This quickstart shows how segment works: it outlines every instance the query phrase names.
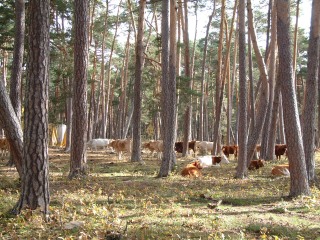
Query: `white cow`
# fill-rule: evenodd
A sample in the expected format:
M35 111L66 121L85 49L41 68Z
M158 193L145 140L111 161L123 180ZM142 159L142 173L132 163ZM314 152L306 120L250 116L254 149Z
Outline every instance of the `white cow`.
M196 147L198 151L207 153L208 151L212 151L213 149L213 142L203 141L199 142L197 142Z
M87 142L87 147L88 147L92 150L94 149L96 152L98 148L103 148L108 147L109 143L113 140L109 139L104 139L101 138L97 139L93 139Z
M221 155L221 159L220 163L214 164L214 160L212 155L201 156L196 159L200 161L200 162L203 167L203 168L213 166L220 166L222 164L226 164L230 163L227 157L222 153Z

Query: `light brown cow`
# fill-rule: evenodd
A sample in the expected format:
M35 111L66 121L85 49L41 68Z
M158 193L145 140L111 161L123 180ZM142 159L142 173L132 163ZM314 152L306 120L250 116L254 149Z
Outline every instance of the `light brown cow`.
M131 154L132 146L132 140L130 139L119 139L112 141L109 145L109 147L111 147L116 151L118 155L118 159L121 160L123 151L124 152L128 152L128 154Z
M155 151L157 154L157 158L160 159L161 159L162 154L163 150L163 142L162 140L158 140L156 141L150 141L146 143L143 144L142 147L147 149L151 151L152 157Z
M181 171L181 175L183 176L192 177L198 177L202 175L201 172L202 167L201 163L197 160L196 161L189 164Z
M271 174L275 176L290 176L289 167L289 165L288 164L284 164L282 165L278 165L274 166L272 170L271 169Z

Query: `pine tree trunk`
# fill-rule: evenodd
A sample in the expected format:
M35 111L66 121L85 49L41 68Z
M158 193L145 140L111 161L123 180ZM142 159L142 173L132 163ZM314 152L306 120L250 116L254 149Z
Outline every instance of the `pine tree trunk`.
M205 77L206 59L207 55L208 41L209 31L213 16L214 16L215 12L215 4L213 10L209 17L208 24L207 24L205 40L203 52L202 64L201 69L201 95L200 99L199 124L199 135L198 139L199 141L203 141L204 139L204 119L205 93L205 84L206 86Z
M35 210L38 206L47 218L49 213L49 202L50 198L49 189L48 138L48 98L49 76L49 51L50 5L49 0L35 1L37 0L30 0L28 5L29 15L29 48L27 74L26 92L24 110L24 132L23 161L23 173L21 181L22 186L20 198L15 209L15 213L19 213L25 206Z
M278 16L277 27L277 38L279 49L279 76L281 80L281 90L283 98L283 108L285 132L287 142L290 177L290 197L296 197L300 195L310 195L310 191L308 183L305 158L301 132L297 102L293 79L292 76L292 59L290 47L290 0L277 0L277 12Z
M250 0L248 0L247 8L248 10L248 18L249 32L251 36L252 44L255 54L257 61L260 74L261 82L262 86L261 87L258 101L256 109L257 109L256 120L255 126L252 133L250 131L247 144L247 165L249 165L254 155L255 149L256 149L256 145L260 137L264 123L269 99L269 92L268 77L265 63L261 53L259 49L255 32L252 9Z
M158 177L167 177L171 171L173 167L176 162L174 149L174 144L176 137L175 130L176 98L176 11L175 13L176 5L176 0L170 0L170 56L168 47L169 43L169 28L168 17L169 7L168 0L163 0L162 3L162 73L162 107L163 125L163 157Z
M267 111L264 124L263 130L261 138L262 138L260 156L260 158L268 160L272 160L274 158L267 158L267 152L271 152L271 150L274 150L274 145L270 145L273 141L274 140L269 138L269 133L272 131L271 126L273 109L274 95L275 88L274 87L275 83L276 65L277 52L276 37L277 32L276 25L276 10L275 5L273 5L272 12L271 38L271 42L269 47L270 51L269 66L269 102Z
M183 39L185 52L184 53L184 58L185 76L187 80L186 85L186 89L188 89L192 90L192 75L190 61L190 49L189 42L188 21L188 10L187 1L184 1L184 20L183 18L184 24ZM185 99L186 109L184 113L184 118L183 123L184 121L183 134L183 149L182 156L185 156L189 155L188 142L190 141L191 137L191 129L192 115L192 111L191 96L185 96Z
M116 27L110 51L110 55L108 63L108 67L107 84L107 92L106 96L105 107L104 112L105 110L105 115L103 119L102 118L102 123L101 136L106 136L106 133L107 127L110 102L109 99L110 95L111 83L110 85L111 79L111 70L113 54L115 46L115 43L118 31L119 23L120 5L121 7L122 0L120 0L118 8L117 17L117 19L115 25Z
M87 162L86 142L87 132L87 82L88 60L88 29L89 17L88 12L89 4L88 0L75 0L75 21L74 25L75 31L74 56L74 70L73 93L73 108L72 129L71 144L70 169L69 178L71 179L86 174Z
M303 117L303 140L305 155L307 169L308 179L309 182L314 182L315 178L315 154L316 121L316 113L315 108L317 101L318 76L319 66L320 37L320 2L313 0L310 33L309 37L308 58L307 71L306 90L304 106L302 115Z
M236 174L236 178L244 178L247 173L246 157L247 157L247 99L247 95L246 72L246 57L245 28L245 1L240 1L238 6L239 30L239 116L239 128L238 135L239 143L238 164Z
M10 145L10 150L13 157L13 162L16 167L20 177L21 179L23 174L22 168L23 150L23 134L19 119L18 119L16 114L12 106L3 81L1 79L0 82L0 125L4 129L5 135Z
M143 41L144 31L144 15L146 4L146 0L140 0L138 26L137 36L136 49L135 77L134 92L134 101L133 124L133 143L131 161L134 162L142 162L141 155L141 113L142 115L141 108L142 94L141 90L142 78L142 74L144 63L144 55L143 57L144 51Z

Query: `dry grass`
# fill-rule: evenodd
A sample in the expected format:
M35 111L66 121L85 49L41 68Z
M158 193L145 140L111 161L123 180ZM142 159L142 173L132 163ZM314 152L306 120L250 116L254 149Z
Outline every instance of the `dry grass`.
M69 169L69 155L58 149L50 149L50 179L51 201L50 206L51 220L48 224L44 222L41 215L38 211L25 210L19 217L12 217L8 213L17 201L19 194L19 184L15 170L5 166L8 158L0 160L0 239L121 239L158 239L316 239L320 234L320 191L313 187L311 197L302 197L292 200L286 200L289 190L289 178L276 178L271 176L271 169L275 162L268 162L264 168L251 172L249 179L242 180L234 179L236 161L232 159L230 164L217 168L209 168L203 169L203 177L196 179L183 178L179 174L182 167L192 160L190 156L188 159L178 158L177 170L170 177L161 179L156 178L160 164L156 159L143 154L144 164L140 164L128 162L128 157L118 162L116 155L104 151L94 152L88 151L88 161L89 173L87 178L69 181L67 177ZM317 161L317 174L320 174L319 161ZM215 207L216 202L220 200L221 204ZM285 158L280 163L286 163Z

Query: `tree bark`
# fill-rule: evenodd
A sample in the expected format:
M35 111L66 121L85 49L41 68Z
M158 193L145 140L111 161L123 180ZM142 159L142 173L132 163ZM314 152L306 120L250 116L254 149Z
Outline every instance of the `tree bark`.
M300 195L310 195L310 191L308 183L305 158L300 125L296 94L295 91L292 70L292 57L290 48L291 44L290 33L290 0L277 0L277 37L279 53L279 76L281 80L281 90L283 98L283 108L285 132L287 142L290 177L290 197L296 197Z
M74 4L75 8L75 20L74 24L75 32L74 55L74 70L73 93L73 103L72 105L73 109L71 145L70 166L69 178L71 179L86 174L87 162L86 148L87 126L87 82L88 60L88 27L89 21L88 8L89 0L76 0Z
M7 92L3 81L1 79L0 82L0 125L4 129L5 135L10 145L10 150L13 157L13 161L16 168L21 179L23 174L22 170L23 148L23 134L20 122L12 106Z
M239 126L238 137L239 143L238 164L236 174L236 178L242 178L246 177L247 173L247 164L246 166L247 161L246 156L247 158L247 91L246 68L246 57L245 28L245 1L240 1L238 6L239 30Z
M32 209L40 208L48 220L50 195L49 191L48 136L48 98L49 76L49 43L50 13L50 0L29 0L29 49L27 71L27 75L26 92L24 110L24 135L23 158L23 166L22 185L20 198L14 210L15 213L19 213L25 207Z
M315 120L316 118L316 114L315 107L317 103L318 74L319 68L320 35L320 2L313 0L312 7L311 25L310 30L308 52L307 74L306 85L306 90L305 99L302 116L303 116L302 127L303 125L303 143L304 147L308 178L309 183L314 181L316 177L315 174L315 155L314 157L315 150L316 124Z
M120 0L118 8L116 24L115 23L116 27L115 32L112 42L108 64L107 87L107 92L106 96L105 109L103 109L104 113L104 117L102 120L102 127L100 136L102 137L106 136L107 127L109 110L110 98L109 99L110 95L111 83L110 85L111 77L111 72L112 60L115 44L116 39L118 31L119 23L120 5L121 7L122 0Z
M251 2L252 1L248 0L247 8L248 10L248 18L249 32L251 36L252 44L255 54L260 74L261 82L262 86L260 90L260 96L257 103L259 105L255 108L257 109L255 127L253 128L253 132L249 133L247 145L247 166L249 166L254 154L258 140L259 140L265 119L265 115L266 115L269 97L269 92L268 77L265 63L261 53L258 46L255 32Z
M168 17L169 7L168 0L162 0L162 70L162 105L163 127L163 157L158 177L167 177L171 171L173 166L176 162L175 154L174 149L174 144L176 137L175 131L176 99L176 0L170 0L170 56L168 47L169 39L169 28Z
M202 62L201 71L201 93L200 102L200 106L199 129L199 135L198 140L201 141L206 140L208 139L204 139L204 112L205 92L205 75L206 59L207 55L208 41L209 31L213 16L214 16L215 12L215 0L214 2L214 7L212 12L209 18L206 30L205 42L204 45Z
M276 19L276 11L275 4L271 4L273 5L272 9L272 13L271 36L271 40L269 48L270 49L269 68L269 98L267 111L264 124L262 138L260 156L260 158L268 160L273 160L274 153L271 155L267 155L267 153L271 153L275 151L274 150L274 145L270 144L274 142L272 138L269 138L269 134L272 130L271 127L273 109L274 95L275 88L274 87L275 83L276 65L277 51L276 36L277 32Z
M133 143L131 161L134 162L142 162L141 155L141 113L142 115L141 108L142 94L141 90L142 78L142 74L144 63L144 48L143 44L144 26L144 15L146 4L146 0L140 0L138 26L136 46L136 54L135 73L134 96L134 101L133 124Z
M187 80L186 83L186 89L188 89L192 90L192 76L190 60L190 49L189 42L188 21L188 10L187 1L184 1L184 29L183 33L184 53L184 58L185 76ZM184 117L183 138L183 149L182 156L187 156L189 153L188 142L190 141L191 137L191 129L192 115L192 111L191 96L185 96L186 109L184 113Z

